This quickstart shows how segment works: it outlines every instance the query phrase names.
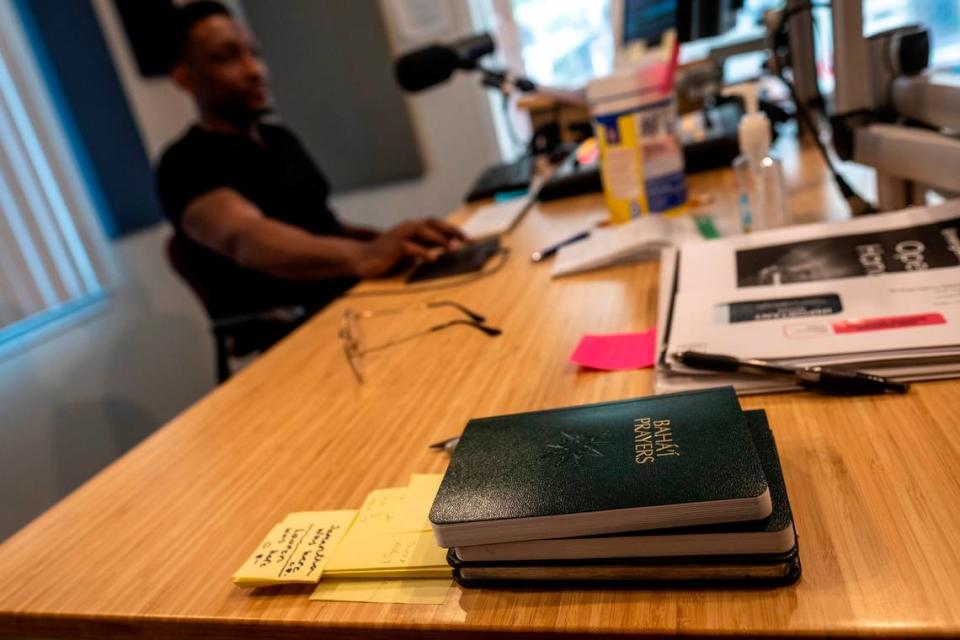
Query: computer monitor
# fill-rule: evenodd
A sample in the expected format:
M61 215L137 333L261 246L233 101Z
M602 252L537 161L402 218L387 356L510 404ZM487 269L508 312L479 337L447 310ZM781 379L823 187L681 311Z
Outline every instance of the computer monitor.
M625 46L642 39L649 46L659 45L665 32L676 26L677 14L677 0L623 0L612 3L612 16L620 18L620 26L614 33L620 45Z
M735 28L737 14L744 4L744 0L680 0L677 4L677 11L676 22L679 42L689 42L703 38L714 37Z
M676 28L679 41L685 42L718 35L735 27L737 13L743 5L743 0L611 0L611 16L617 45L622 48L642 39L649 46L659 45L664 33L671 28Z

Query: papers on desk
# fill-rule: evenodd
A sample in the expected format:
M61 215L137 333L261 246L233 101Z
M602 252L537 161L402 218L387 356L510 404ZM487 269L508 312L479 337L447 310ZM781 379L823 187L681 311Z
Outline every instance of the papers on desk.
M446 561L446 550L436 545L427 516L442 479L441 474L413 474L407 487L380 489L370 492L359 511L349 510L292 513L272 529L249 558L233 577L233 582L242 589L287 584L318 584L312 599L323 600L433 604L441 604L451 584L451 569Z
M700 240L701 236L693 219L688 216L673 216L651 215L637 218L627 223L596 228L587 239L561 248L555 259L551 273L552 277L559 277L623 263L657 258L664 247L679 246L687 242Z
M479 207L461 227L462 232L470 239L477 240L498 236L508 232L517 222L523 213L532 205L533 201L531 197L523 196Z
M431 532L432 528L428 518L429 512L442 480L442 474L412 474L401 503L398 508L398 516L391 521L391 530L397 532Z
M350 580L332 579L325 579L319 583L316 589L310 597L311 600L352 602L364 602L438 605L444 602L451 586L451 578L421 579Z
M960 199L936 207L911 209L838 223L808 225L683 246L676 255L666 253L662 266L660 322L664 329L656 385L658 393L733 383L742 394L796 389L790 382L688 369L668 358L671 352L689 350L768 360L795 366L833 366L859 369L905 382L960 376Z
M274 526L247 561L233 576L233 583L245 589L279 584L316 583L320 578L330 554L350 526L357 512L352 510L305 512L291 513L280 523Z
M326 565L324 574L333 577L376 578L390 577L399 578L426 578L449 577L452 571L447 563L445 550L438 547L430 530L396 531L397 523L404 507L413 508L418 515L422 509L405 501L408 488L396 488L375 490L368 495L353 524ZM432 504L433 495L428 497Z

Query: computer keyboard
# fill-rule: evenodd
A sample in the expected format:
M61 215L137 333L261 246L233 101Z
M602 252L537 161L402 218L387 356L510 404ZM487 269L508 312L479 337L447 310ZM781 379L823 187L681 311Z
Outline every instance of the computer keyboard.
M561 165L541 187L536 196L539 201L544 202L589 193L595 193L603 190L598 162L583 164L578 162L576 150L572 150Z
M493 165L484 170L478 178L465 198L467 202L493 197L496 193L506 191L514 191L529 188L534 172L534 158L530 156L526 156L512 163Z

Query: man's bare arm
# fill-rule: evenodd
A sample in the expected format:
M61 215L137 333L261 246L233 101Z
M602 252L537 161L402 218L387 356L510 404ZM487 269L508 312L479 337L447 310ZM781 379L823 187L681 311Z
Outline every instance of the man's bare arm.
M377 230L367 227L349 224L339 220L342 229L347 237L359 240L372 240L377 238L381 234Z
M406 220L383 233L395 236L426 248L442 247L450 250L465 241L465 237L460 229L442 220L430 218ZM341 226L348 237L363 240L373 240L382 233L369 228L347 224L341 221Z
M232 260L240 266L281 278L295 280L312 280L343 277L375 277L384 274L406 257L417 253L418 248L400 238L384 235L369 241L311 234L292 225L266 218L257 206L232 189L218 188L195 199L187 206L182 219L182 228L190 238L205 247Z

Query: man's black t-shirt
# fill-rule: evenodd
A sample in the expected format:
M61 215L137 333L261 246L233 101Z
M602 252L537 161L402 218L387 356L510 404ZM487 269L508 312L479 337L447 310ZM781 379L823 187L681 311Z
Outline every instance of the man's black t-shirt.
M304 283L280 279L247 269L191 240L184 232L180 223L184 210L195 198L220 187L230 187L255 204L267 217L290 224L317 235L344 236L343 229L327 205L329 187L324 177L292 133L280 126L260 124L261 144L242 136L212 132L194 127L164 152L157 171L158 190L166 214L176 229L173 245L174 257L200 294L212 317L221 318L280 306L303 305L314 308L322 307L354 284L356 280L340 279Z

